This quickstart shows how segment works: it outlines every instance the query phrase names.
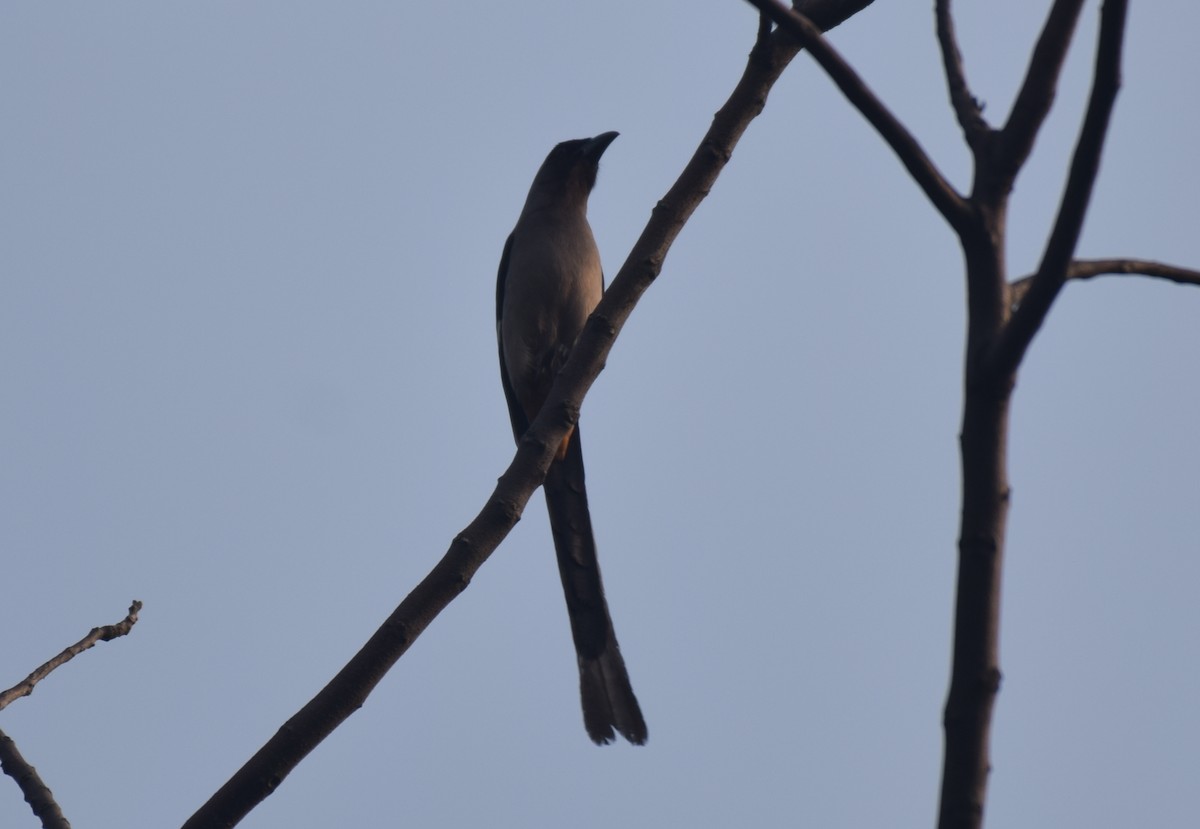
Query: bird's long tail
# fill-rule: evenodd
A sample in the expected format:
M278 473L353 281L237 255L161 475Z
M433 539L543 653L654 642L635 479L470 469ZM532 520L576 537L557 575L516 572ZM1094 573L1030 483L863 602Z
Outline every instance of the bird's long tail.
M647 740L647 728L632 688L613 628L601 580L587 501L580 434L577 427L570 436L565 455L550 467L544 487L560 572L579 664L581 697L585 726L590 738L599 745L615 740L614 730L632 743L641 745Z

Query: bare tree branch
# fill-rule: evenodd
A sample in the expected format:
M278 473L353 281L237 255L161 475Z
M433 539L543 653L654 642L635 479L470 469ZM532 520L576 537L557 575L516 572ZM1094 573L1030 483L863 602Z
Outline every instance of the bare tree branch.
M1103 275L1127 274L1161 278L1181 284L1200 285L1200 271L1189 269L1149 260L1125 259L1100 259L1096 260L1074 260L1068 270L1068 279L1077 279L1084 280Z
M820 29L801 13L789 9L776 0L747 0L754 6L771 17L779 27L791 34L805 47L849 100L885 140L926 195L951 226L961 232L968 222L970 212L967 202L945 179L912 135L875 95L858 75L821 35Z
M1070 263L1067 272L1067 280L1086 280L1105 275L1133 275L1164 279L1178 284L1200 286L1200 271L1185 268L1155 261L1129 258L1112 259L1075 260ZM1010 285L1010 298L1015 309L1021 302L1033 282L1033 275L1029 275L1016 281Z
M92 629L83 639L67 648L34 671L21 682L11 688L0 693L0 711L17 699L31 694L35 686L51 672L100 641L108 641L128 634L138 619L138 614L143 604L139 601L135 600L131 605L127 616L118 623Z
M772 29L772 23L769 17L760 13L757 34L755 44L756 49L769 47L770 43L770 36Z
M471 579L516 523L530 497L543 480L559 443L577 417L585 395L601 370L615 339L639 298L659 274L671 244L716 180L749 123L762 111L769 89L800 48L791 37L771 35L770 49L752 49L744 74L675 184L653 210L649 222L586 325L539 415L522 438L514 458L479 515L452 542L447 553L333 680L294 716L185 823L185 829L231 827L271 793L302 759L361 705L380 680L440 612L469 585ZM870 4L873 0L809 0L803 4L825 28L832 28Z
M1060 0L1054 6L1030 62L1026 78L1003 133L991 133L973 148L976 168L970 203L977 221L959 233L967 265L968 320L963 417L960 441L963 486L959 537L950 686L943 714L945 744L938 818L939 829L978 829L982 826L990 767L990 740L993 708L1002 679L999 663L1000 588L1010 496L1006 448L1011 398L1018 362L998 364L991 356L1012 326L1011 298L1005 275L1004 254L1007 202L1015 176L1027 159L1035 137L1049 109L1079 7ZM1113 98L1104 108L1099 73L1068 181L1070 213L1081 195L1084 208L1097 167L1086 175L1087 159L1098 155L1097 132L1101 144ZM1073 239L1062 270L1074 249Z
M1004 267L1004 230L1009 184L1027 155L1027 150L1003 160L976 153L976 185L971 199L980 221L980 229L962 237L968 277L968 328L963 419L960 441L963 485L951 681L943 718L945 741L938 829L978 829L982 826L989 772L992 713L1002 678L998 654L1001 578L1010 495L1006 449L1012 391L1023 355L1065 279L1098 171L1099 160L1119 83L1119 69L1126 0L1107 0L1103 8L1093 87L1057 217L1038 270L1019 308L1011 313L1012 289L1006 282ZM1033 63L1052 53L1044 33ZM1052 95L1053 83L1034 85ZM1016 166L1005 172L996 165L1015 162ZM1033 123L1027 137L1031 141L1037 125Z
M1016 371L1067 277L1068 267L1073 257L1099 169L1101 155L1116 97L1120 86L1121 58L1128 0L1106 0L1103 4L1092 91L1056 220L1037 271L1023 300L1006 327L989 361L994 370L1001 374Z
M15 780L34 813L41 821L43 826L55 829L69 829L69 823L63 815L50 790L40 778L33 766L24 759L11 739L0 730L0 769ZM143 603L136 600L131 603L127 616L116 624L94 628L84 637L36 669L20 683L0 693L0 710L22 697L30 695L37 684L54 670L101 641L108 641L128 634L136 623Z
M982 107L970 90L966 80L962 57L958 46L949 0L935 0L935 12L937 36L942 55L951 103L968 145L976 154L980 151L983 142L992 132L982 116Z
M41 822L44 829L70 829L70 825L57 803L51 791L41 779L35 768L24 759L14 742L4 732L0 730L0 770L15 780L33 813Z
M1084 0L1056 0L1049 14L1033 53L1022 86L1017 95L1007 121L999 135L999 146L995 159L999 178L1006 192L1010 190L1018 172L1028 157L1038 133L1053 103L1059 77L1082 5Z

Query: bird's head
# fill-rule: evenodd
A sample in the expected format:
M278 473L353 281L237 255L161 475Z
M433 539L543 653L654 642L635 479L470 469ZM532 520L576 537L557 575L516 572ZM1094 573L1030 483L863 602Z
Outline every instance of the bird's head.
M529 204L550 204L586 206L587 199L596 181L600 158L619 133L611 130L591 138L569 140L558 144L552 149L536 175L529 194Z

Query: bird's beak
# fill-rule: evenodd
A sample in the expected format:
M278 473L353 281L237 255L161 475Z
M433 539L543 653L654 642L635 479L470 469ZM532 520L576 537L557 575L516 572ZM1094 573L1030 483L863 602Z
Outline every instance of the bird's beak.
M592 159L598 160L602 155L610 144L618 137L619 133L615 131L609 131L596 136L590 139L582 148L582 156Z

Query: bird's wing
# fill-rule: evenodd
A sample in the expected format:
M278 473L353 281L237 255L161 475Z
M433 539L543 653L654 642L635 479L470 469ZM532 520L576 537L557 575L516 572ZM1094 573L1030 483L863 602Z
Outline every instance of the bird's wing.
M510 234L505 243L498 272L496 291L496 323L501 379L515 439L519 441L529 426L529 422L516 397L505 359L502 326L506 285L511 251L515 234Z

